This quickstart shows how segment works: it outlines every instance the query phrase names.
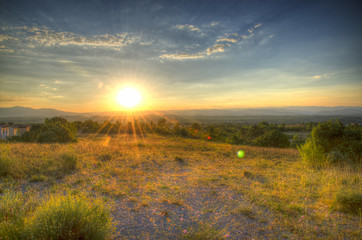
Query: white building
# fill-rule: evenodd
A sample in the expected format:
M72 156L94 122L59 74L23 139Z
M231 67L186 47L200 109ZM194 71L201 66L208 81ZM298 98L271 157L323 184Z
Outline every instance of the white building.
M14 136L19 136L30 130L30 126L24 125L0 125L0 139L9 139Z

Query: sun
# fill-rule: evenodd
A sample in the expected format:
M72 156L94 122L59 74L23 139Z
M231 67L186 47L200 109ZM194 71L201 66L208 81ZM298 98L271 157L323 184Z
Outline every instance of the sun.
M132 87L126 87L124 88L118 92L117 97L117 102L121 105L127 108L132 108L136 106L140 103L142 98L140 92L136 89Z

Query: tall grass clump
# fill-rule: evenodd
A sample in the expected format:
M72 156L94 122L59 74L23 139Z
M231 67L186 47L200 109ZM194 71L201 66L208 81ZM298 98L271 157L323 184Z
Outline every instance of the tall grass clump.
M9 158L5 156L1 155L0 156L0 177L7 177L5 176L9 175L10 169L10 165Z
M113 227L111 223L111 217L109 211L99 202L90 201L82 197L76 196L64 196L60 197L52 197L45 203L36 210L32 218L28 227L28 231L34 239L45 240L58 239L79 240L77 239L90 240L100 240L107 239L111 234Z
M60 162L61 166L64 171L71 171L76 169L78 162L78 156L73 153L65 153L60 156Z
M362 193L358 192L350 191L343 191L338 193L335 200L333 204L333 208L344 212L362 216Z
M27 234L25 230L25 216L35 208L36 204L32 198L27 198L23 195L18 193L11 192L7 192L0 197L0 239L26 239Z
M24 177L25 171L26 173L25 163L20 161L20 159L17 159L6 154L1 154L0 152L0 178L3 177L7 177L20 178Z

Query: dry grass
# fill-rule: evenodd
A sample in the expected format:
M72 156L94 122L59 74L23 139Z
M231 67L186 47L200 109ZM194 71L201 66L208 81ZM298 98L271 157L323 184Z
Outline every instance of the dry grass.
M360 196L360 169L334 168L315 170L301 164L298 152L293 149L281 149L240 146L189 139L164 137L149 135L145 138L128 135L120 135L114 138L106 136L92 139L84 137L78 143L64 144L26 144L20 143L0 144L0 189L4 192L31 192L38 197L40 203L43 196L65 193L89 195L100 199L111 207L112 212L117 231L113 238L130 239L135 236L141 239L149 237L153 239L166 238L178 239L212 235L216 239L223 238L292 239L309 238L359 239L360 235L361 213L339 212L344 209L342 204L348 202L342 193L348 192L349 196ZM236 156L238 150L245 151L245 157L241 159ZM70 159L70 164L65 167L63 159Z

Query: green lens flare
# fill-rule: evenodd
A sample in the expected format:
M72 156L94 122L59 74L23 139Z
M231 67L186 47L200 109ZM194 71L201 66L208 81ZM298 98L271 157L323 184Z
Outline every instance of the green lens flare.
M237 156L240 158L243 158L245 154L244 151L240 150L237 152Z

